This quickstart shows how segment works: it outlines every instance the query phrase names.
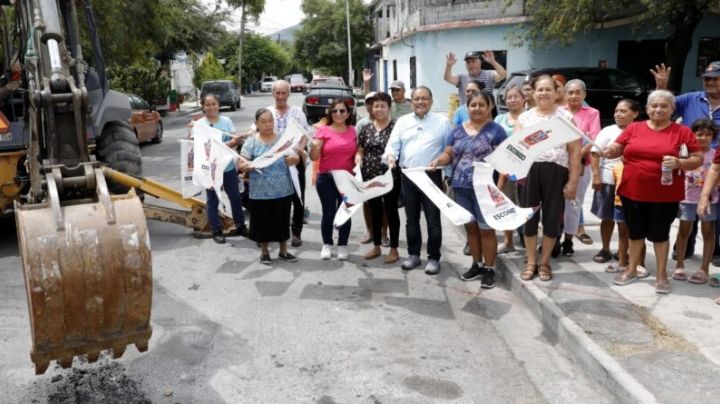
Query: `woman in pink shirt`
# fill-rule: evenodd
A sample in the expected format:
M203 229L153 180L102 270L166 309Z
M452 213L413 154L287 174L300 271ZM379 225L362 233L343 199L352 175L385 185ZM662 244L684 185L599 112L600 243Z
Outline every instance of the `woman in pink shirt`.
M343 99L335 99L329 106L324 120L330 124L319 126L316 130L310 154L312 161L319 160L319 166L316 184L316 188L322 205L321 231L323 242L320 259L327 260L332 257L333 233L333 224L335 213L342 202L342 198L336 186L331 173L332 170L345 170L352 173L354 166L354 158L357 148L356 135L349 109ZM339 228L339 234L337 256L338 260L346 260L348 256L347 245L352 222L349 220Z
M583 202L592 177L592 171L590 165L590 151L591 145L583 140L582 157L582 168L577 187L576 199L566 201L564 221L565 240L562 244L562 255L571 257L574 253L572 238L576 235L585 244L592 244L594 240L585 232L583 216ZM600 115L598 110L588 106L584 103L586 96L586 87L584 82L578 79L574 79L567 82L565 89L566 104L565 109L572 114L575 125L591 139L595 139L601 129L600 122Z

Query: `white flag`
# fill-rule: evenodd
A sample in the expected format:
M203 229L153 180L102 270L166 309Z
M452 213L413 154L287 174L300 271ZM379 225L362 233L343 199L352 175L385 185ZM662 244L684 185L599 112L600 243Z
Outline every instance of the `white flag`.
M493 169L489 164L482 162L476 162L472 164L474 169L473 176L473 187L481 211L486 223L492 228L496 230L515 230L529 220L534 215L538 208L521 208L512 203L496 186L493 181Z
M193 184L194 152L193 141L186 139L180 139L181 151L181 190L183 198L187 198L199 196L202 192L203 188Z
M194 159L192 179L193 177L193 184L207 189L212 188L219 191L222 187L224 170L231 162L235 162L239 157L237 153L222 142L222 132L214 128L204 125L195 123L192 129L194 146L193 149Z
M388 169L385 174L375 177L368 181L363 182L359 175L354 176L345 170L335 170L331 171L335 183L338 190L348 204L354 205L359 204L373 198L384 195L392 190L394 182L393 183L392 171ZM358 167L357 172L361 172Z
M261 169L269 166L280 158L284 157L288 151L293 151L295 148L305 135L303 130L294 119L289 121L286 130L277 142L272 147L252 161L252 165L257 169Z
M517 129L490 154L485 159L494 169L503 174L508 174L511 180L516 180L525 178L532 164L540 154L549 149L563 145L582 137L583 133L569 121L562 117L557 117L525 128Z
M453 224L460 225L476 220L473 215L446 195L443 191L439 189L426 173L426 167L414 169L404 169L403 173L424 193Z

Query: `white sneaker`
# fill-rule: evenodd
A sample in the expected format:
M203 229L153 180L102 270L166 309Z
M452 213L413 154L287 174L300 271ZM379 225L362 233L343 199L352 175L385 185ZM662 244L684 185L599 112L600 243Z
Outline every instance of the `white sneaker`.
M331 245L324 244L322 248L320 255L321 259L324 260L329 260L332 258L332 254Z
M342 260L347 260L348 257L347 246L338 246L337 255L338 260L344 261Z

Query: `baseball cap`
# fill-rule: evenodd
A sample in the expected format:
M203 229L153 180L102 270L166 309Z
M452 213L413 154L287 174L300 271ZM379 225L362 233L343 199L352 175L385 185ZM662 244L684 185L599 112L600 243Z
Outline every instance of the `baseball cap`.
M481 56L481 52L479 51L470 51L465 54L464 60L475 58L480 58Z
M366 94L364 100L367 101L375 97L376 93L377 92L370 92Z
M399 80L396 80L392 82L391 83L389 87L390 88L405 89L405 86L403 81Z
M709 64L705 70L701 77L705 77L712 78L720 77L720 61L714 61Z

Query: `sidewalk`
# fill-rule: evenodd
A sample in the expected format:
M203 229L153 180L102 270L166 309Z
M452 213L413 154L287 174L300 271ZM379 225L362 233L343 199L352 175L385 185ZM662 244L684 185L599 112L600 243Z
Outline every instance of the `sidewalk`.
M595 242L592 246L574 240L575 256L570 258L562 257L551 260L554 277L551 282L522 281L519 276L524 267L524 251L498 256L497 267L499 280L522 298L544 325L548 334L570 352L589 374L608 389L621 402L703 403L720 401L720 329L717 324L720 319L720 307L713 302L720 293L720 289L671 280L672 294L662 296L654 292L655 259L652 244L648 243L646 264L651 276L620 288L612 283L614 275L603 271L607 264L597 264L591 259L600 249L599 221L590 214L591 191L585 201L586 229ZM686 261L686 269L690 274L699 268L702 244L698 240L695 257ZM611 246L612 252L617 250L617 236L615 232ZM671 232L671 243L676 237L677 221ZM454 227L459 237L465 237L462 227ZM669 274L674 268L674 260L668 263ZM711 266L711 274L720 270Z

